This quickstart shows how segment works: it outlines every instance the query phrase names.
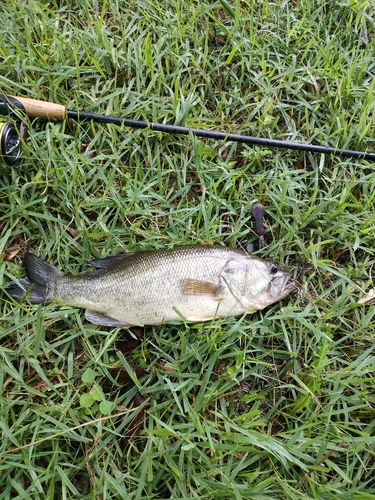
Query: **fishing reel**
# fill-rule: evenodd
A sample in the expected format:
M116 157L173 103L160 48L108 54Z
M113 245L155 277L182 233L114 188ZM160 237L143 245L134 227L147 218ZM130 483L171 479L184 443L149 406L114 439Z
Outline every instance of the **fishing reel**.
M21 152L21 139L19 133L14 125L10 122L4 122L0 121L0 161L4 162L7 165L12 166L16 163L20 156Z

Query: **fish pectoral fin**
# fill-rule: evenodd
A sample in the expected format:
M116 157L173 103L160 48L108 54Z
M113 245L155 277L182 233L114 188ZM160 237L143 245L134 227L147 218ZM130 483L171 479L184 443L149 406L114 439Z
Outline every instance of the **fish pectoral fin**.
M94 324L105 326L120 327L127 327L132 326L131 324L117 320L97 311L86 310L85 312L85 316L88 321Z
M207 281L191 279L183 279L179 281L179 287L182 294L187 295L194 295L207 296L216 299L220 298L220 295L223 289L223 287L216 283Z

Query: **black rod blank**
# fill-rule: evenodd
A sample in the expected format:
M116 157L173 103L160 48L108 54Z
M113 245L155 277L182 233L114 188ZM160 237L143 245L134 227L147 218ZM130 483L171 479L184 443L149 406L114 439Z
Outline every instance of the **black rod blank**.
M338 156L359 158L371 161L375 161L375 153L357 151L295 142L289 141L270 139L256 137L236 134L231 134L204 129L194 128L149 122L100 114L96 114L88 112L78 112L67 110L67 117L77 121L90 120L100 123L110 123L121 126L144 129L149 128L152 130L165 133L187 135L191 133L198 137L249 144L272 148L279 148L304 151L314 153L340 155Z

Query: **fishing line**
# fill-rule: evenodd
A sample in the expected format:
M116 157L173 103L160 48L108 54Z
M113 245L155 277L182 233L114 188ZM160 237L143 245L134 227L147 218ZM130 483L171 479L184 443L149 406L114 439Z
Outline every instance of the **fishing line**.
M253 173L247 170L252 167L235 167L230 170L223 170L222 175L230 176L231 175L238 175L241 173L246 173L246 177L254 179L265 180L276 180L280 181L281 177L292 176L294 181L295 176L302 177L308 180L316 179L317 173L315 169L310 171L303 168L294 168L293 170L281 171L281 170L274 174L266 171L263 172ZM158 167L146 166L131 166L123 163L123 169L120 174L137 171L151 173L157 173L161 171L164 176L170 174L175 175L181 172L176 168L175 170L171 169L159 169ZM39 162L43 161L48 162L48 170L53 169L53 164L61 165L72 166L72 160L67 160L50 158L45 159L35 156L25 156L21 155L17 158ZM352 178L343 179L333 178L328 175L332 172L324 172L319 168L320 180L341 183L353 182ZM106 160L110 161L107 156L103 156L99 155L93 158L87 158L83 154L81 160L88 160L86 167L91 171L95 166L95 160ZM211 172L218 172L217 168L203 166L198 173L207 174ZM362 166L358 171L354 172L348 171L348 175L353 175L362 173L370 167ZM370 182L368 178L362 179L358 178L355 182L357 185ZM193 175L197 174L197 169L185 169L184 173ZM354 167L358 165L354 163L346 163L341 166ZM375 180L375 171L369 170L368 175L373 175ZM86 165L81 163L81 167ZM116 165L115 169L120 168Z
M229 170L222 174L226 176L222 179L223 183L230 176L237 176L241 173L245 173L247 178L256 181L279 181L286 176L290 176L289 181L301 180L306 182L316 180L317 176L317 172L313 170L297 169L272 173L265 171L262 173L252 173L242 167L237 169ZM180 171L169 169L160 169L156 167L148 167L123 165L123 170L120 171L121 175L130 174L137 171L144 176L145 174L157 174L161 172L163 176L173 175L177 176ZM348 183L353 182L352 178L341 179L328 176L332 172L327 172L319 171L319 180L322 182L327 182L344 185ZM370 182L375 182L375 171L371 171L363 178L358 177L355 181L355 185L367 184ZM61 165L72 166L72 162L68 160L62 160L48 159L48 172L54 169L53 164ZM216 169L203 167L199 172L203 175L213 172L217 173ZM95 162L86 164L87 167L86 176L95 168ZM185 169L185 173L193 176L197 174L197 170L193 169ZM348 175L361 175L365 167L356 172L352 172L348 171ZM192 180L190 184L195 185L202 184L201 182ZM40 161L38 157L33 157L34 161ZM30 157L23 157L19 157L30 160ZM103 160L103 158L95 158L98 160ZM370 180L369 176L374 176ZM220 180L217 177L216 182Z

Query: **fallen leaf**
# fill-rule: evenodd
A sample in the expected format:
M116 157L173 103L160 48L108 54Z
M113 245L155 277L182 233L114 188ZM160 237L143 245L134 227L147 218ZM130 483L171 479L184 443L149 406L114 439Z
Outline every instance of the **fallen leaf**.
M147 399L138 392L137 392L133 399L134 407L141 407L138 412L129 424L126 430L126 432L123 436L123 441L125 445L129 442L133 442L139 435L143 425L145 417L145 406L142 407L143 404Z
M359 300L358 301L359 304L370 304L374 302L375 302L375 289L373 288L368 292Z
M315 89L316 95L318 98L320 95L320 89L316 79L315 78L308 68L306 68L307 73L308 73L312 83Z

